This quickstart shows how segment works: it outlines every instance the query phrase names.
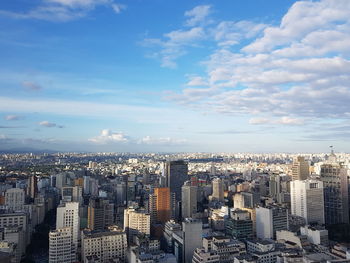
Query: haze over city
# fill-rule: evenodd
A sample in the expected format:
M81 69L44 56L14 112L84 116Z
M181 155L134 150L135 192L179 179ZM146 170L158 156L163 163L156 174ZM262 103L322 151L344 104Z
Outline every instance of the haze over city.
M0 150L29 149L64 151L195 152L327 152L329 145L335 145L338 151L348 152L349 147L350 49L350 2L346 0L299 1L261 0L184 1L68 0L41 0L29 1L7 0L0 3L0 51Z

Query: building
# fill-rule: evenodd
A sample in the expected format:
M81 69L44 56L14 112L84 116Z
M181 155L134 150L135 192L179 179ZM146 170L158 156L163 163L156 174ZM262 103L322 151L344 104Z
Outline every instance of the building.
M292 179L295 180L305 180L308 178L309 174L309 165L308 161L306 161L304 157L300 156L298 156L293 160L292 171Z
M173 220L169 220L171 221L166 222L164 230L164 238L166 242L166 251L172 253L174 253L174 239L173 235L176 233L182 232L181 231L181 225L177 223Z
M103 230L107 227L114 224L114 204L109 202L109 200L98 198L91 198L89 202L88 211L88 228L91 230Z
M22 258L25 254L26 242L25 232L23 231L22 227L13 226L11 227L0 228L0 244L1 242L0 247L4 248L4 244L7 247L12 247L10 250L14 257L14 262L19 263L20 263Z
M33 175L28 178L27 190L27 194L30 198L34 199L36 196L38 191L37 184L38 179L37 178L35 175Z
M81 241L82 249L82 258L83 262L88 262L88 258L94 258L96 263L100 263L109 262L109 260L120 260L117 262L125 262L126 258L127 242L127 238L126 233L116 226L110 226L107 230L99 231L84 230L82 233L82 243Z
M5 204L10 211L19 211L23 210L25 201L25 193L23 189L17 188L9 188L11 189L7 189L5 193Z
M313 244L318 245L328 246L329 241L328 236L328 230L318 226L319 227L303 226L305 227L300 227L300 231L301 235L303 235L307 236L308 241Z
M249 239L253 238L253 222L250 217L250 213L247 211L237 209L233 211L232 211L229 219L225 221L225 233L230 236L237 239Z
M141 209L137 210L133 208L129 208L124 210L124 230L127 234L128 242L131 243L133 242L133 237L142 234L150 235L150 214L146 211Z
M345 166L332 160L321 165L320 178L322 180L324 189L324 199L325 217L325 221L326 225L344 223L349 223L349 191L348 170Z
M82 196L83 191L83 187L79 186L65 186L61 188L62 203L63 202L79 202L81 205L83 201L83 194Z
M29 243L30 237L30 226L28 222L29 220L27 213L21 212L16 212L14 213L0 213L0 229L3 228L9 228L14 227L21 228L21 232L22 230L24 234L24 239L25 245L26 247Z
M290 183L291 191L291 214L299 216L304 218L307 224L314 223L323 224L325 223L324 216L324 204L323 183L322 181L314 180L294 180Z
M153 194L150 194L149 199L149 210L151 217L151 222L154 223L160 223L164 224L171 219L172 215L172 201L171 197L170 188L166 187L161 187L163 188L155 188Z
M212 200L221 201L219 202L224 202L224 189L222 180L219 178L215 178L214 180L213 178L212 185L213 192L212 195Z
M180 201L181 199L181 188L184 183L189 179L188 176L188 165L185 161L181 160L177 160L179 161L169 161L165 163L164 171L164 175L166 180L166 186L169 187L171 192L175 193L175 197L176 201Z
M276 231L281 230L288 230L288 211L286 208L275 205L271 205L267 207L256 207L256 229L257 237L263 239L271 239L276 238Z
M220 258L217 252L218 251L210 251L206 252L204 248L197 248L194 253L192 260L192 263L218 263L220 262Z
M174 254L176 258L178 263L185 263L192 262L193 255L195 250L202 247L202 222L199 220L195 220L191 218L186 218L182 223L182 231L177 231L173 233L174 250Z
M77 251L80 234L80 228L79 207L79 203L77 202L66 202L68 203L60 204L57 209L56 224L56 230L58 230L62 228L70 228L72 232L72 240L73 248L76 252Z
M182 215L182 219L187 218L192 218L195 213L197 213L197 191L198 187L197 186L193 186L189 183L191 182L186 182L182 187L182 195L181 202L182 206L181 209Z
M74 250L73 237L72 232L70 227L65 227L67 228L59 228L50 232L49 235L49 263L66 263L75 262L76 260L75 249Z

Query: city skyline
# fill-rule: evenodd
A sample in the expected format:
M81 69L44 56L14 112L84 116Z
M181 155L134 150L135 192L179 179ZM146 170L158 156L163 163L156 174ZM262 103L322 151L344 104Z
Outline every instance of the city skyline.
M337 151L348 152L349 146L350 110L348 103L350 96L349 82L350 78L350 2L346 0L294 1L263 0L235 1L179 1L43 0L30 1L6 0L0 4L0 47L1 51L0 72L0 151L12 149L31 149L64 151L155 152L328 152L328 145L334 145Z

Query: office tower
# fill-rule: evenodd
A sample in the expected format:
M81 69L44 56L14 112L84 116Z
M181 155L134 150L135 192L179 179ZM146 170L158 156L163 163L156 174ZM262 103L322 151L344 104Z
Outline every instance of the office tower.
M63 202L79 202L79 204L82 204L83 200L83 195L82 197L83 189L81 186L65 186L61 188L62 203Z
M150 214L146 212L147 211L141 209L137 210L133 208L128 208L124 210L124 231L126 231L128 239L128 242L133 242L133 237L139 234L143 234L150 235Z
M212 200L216 200L222 202L224 201L224 189L222 180L219 178L215 178L214 180L213 178L212 185L213 192L212 195Z
M145 169L143 175L143 184L146 185L150 183L150 174L148 169Z
M182 218L192 218L195 213L197 213L197 186L193 186L189 183L191 182L186 182L182 187L182 194L181 203L182 205L181 210L182 214Z
M229 219L225 220L225 230L226 234L234 238L239 239L248 239L253 238L253 221L251 220L250 213L247 211L236 209L232 211Z
M277 199L277 198L281 191L281 179L279 174L275 174L270 176L269 185L269 194L272 198Z
M257 237L263 239L269 239L276 238L276 231L281 230L288 230L288 211L286 208L277 206L276 205L272 205L267 207L256 207L256 227Z
M79 206L79 202L66 202L68 203L60 204L57 209L56 224L56 230L69 227L71 229L72 233L72 240L74 247L75 251L77 250L78 246L79 237L80 229Z
M349 190L348 173L348 169L340 163L336 162L332 160L321 165L320 178L323 181L324 193L325 221L326 225L342 223L349 223Z
M177 161L169 161L165 163L164 172L164 174L166 178L166 186L169 187L171 192L175 193L175 197L176 201L180 201L181 199L181 188L184 183L184 182L188 180L188 165L185 161L181 160Z
M112 260L117 260L117 262L125 262L126 257L127 245L127 238L126 233L116 226L111 226L107 229L102 231L98 231L84 230L82 233L82 258L83 262L90 262L89 260L94 260L94 262L112 262Z
M324 224L324 204L323 183L322 181L314 180L306 180L302 181L298 180L295 180L290 182L291 192L291 214L299 216L304 218L307 224L314 223Z
M195 250L197 248L201 248L202 246L202 222L199 220L195 220L190 218L186 218L182 223L183 239L183 257L184 261L182 261L183 263L192 262L192 258Z
M50 232L49 235L49 263L69 263L74 262L76 261L76 257L74 248L72 232L70 227L65 227L67 228L59 228Z
M292 171L292 180L305 180L308 178L309 174L309 165L308 161L307 161L303 158L305 157L299 156L293 160Z
M154 189L154 193L149 195L149 210L152 224L155 223L160 223L164 224L171 219L172 215L172 207L173 209L171 197L170 188L166 187L162 187L160 188L156 188Z
M27 191L27 195L32 198L34 199L36 196L38 191L37 186L37 177L34 175L33 175L28 178Z
M89 202L88 211L88 228L92 230L102 230L106 228L108 226L114 224L114 204L109 202L109 200L107 200L99 198L91 198Z
M24 210L23 209L23 208L25 201L25 193L23 189L17 188L10 188L12 189L7 189L5 193L5 204L9 210L14 211Z

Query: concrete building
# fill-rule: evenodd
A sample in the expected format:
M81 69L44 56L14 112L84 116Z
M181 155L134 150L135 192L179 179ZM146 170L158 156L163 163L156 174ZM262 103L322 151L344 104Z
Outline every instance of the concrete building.
M257 237L263 239L271 239L276 238L276 231L281 230L288 230L288 211L286 208L277 206L276 205L272 205L267 207L256 207L256 227Z
M237 239L249 239L253 238L253 223L250 217L250 213L247 211L237 209L233 211L232 211L229 219L225 221L225 233L230 236Z
M110 262L110 260L120 260L117 262L125 262L126 258L127 244L127 238L126 233L116 226L110 226L107 230L99 231L84 230L82 233L82 258L83 262L89 262L89 258L94 258L95 262L98 263Z
M129 208L124 210L124 231L126 231L129 243L133 243L133 237L139 234L145 234L149 236L150 234L150 214L146 211L141 209L137 210L133 208Z
M72 243L74 246L74 250L77 251L80 237L80 228L79 207L79 203L77 202L68 202L64 204L60 204L57 209L56 224L56 230L63 228L70 228L72 232Z
M309 165L308 161L306 161L304 157L300 156L298 156L293 160L292 171L292 179L295 180L305 180L308 178L309 174Z
M197 213L197 191L198 187L197 186L193 186L189 183L191 182L186 182L182 187L182 196L181 200L182 208L182 219L187 218L192 218L195 213Z
M98 198L91 198L89 202L88 211L88 228L92 230L103 230L109 226L114 224L114 204L109 202L109 200Z
M192 263L218 263L220 262L220 258L217 252L218 251L205 251L205 249L203 248L197 248L194 253L192 260Z
M298 180L293 180L290 185L291 189L291 214L299 216L304 218L307 224L314 223L323 224L325 223L324 216L324 204L323 183L322 181L314 180L306 180L302 181Z
M5 204L10 211L19 211L23 210L25 201L25 193L23 189L17 188L9 188L11 189L7 189L5 193Z
M317 227L305 226L300 228L300 233L303 235L307 236L308 241L313 244L318 245L328 246L329 241L328 236L328 230L324 229L325 228Z
M62 203L63 202L79 202L79 204L82 204L83 200L83 196L82 195L83 191L83 187L79 186L65 186L61 188Z
M212 200L214 200L222 202L224 201L224 189L222 180L219 178L215 178L214 180L213 178L212 185L213 191L212 196Z
M75 250L73 242L73 238L72 231L70 227L65 227L67 228L59 228L53 231L50 231L49 236L49 263L68 263L75 262L76 260Z

